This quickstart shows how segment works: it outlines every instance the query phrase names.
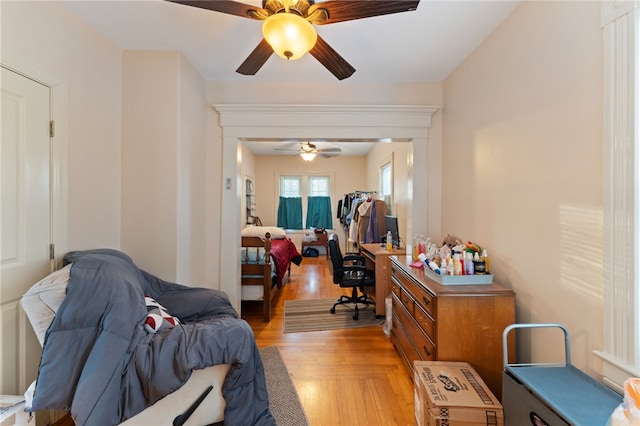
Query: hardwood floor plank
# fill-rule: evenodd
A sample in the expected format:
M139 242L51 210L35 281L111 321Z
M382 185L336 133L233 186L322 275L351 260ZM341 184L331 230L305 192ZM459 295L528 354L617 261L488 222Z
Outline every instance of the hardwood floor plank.
M242 316L252 326L259 347L278 346L295 385L310 422L311 426L360 425L414 425L413 384L398 354L381 326L367 327L351 329L284 334L284 300L336 298L349 292L332 283L326 257L304 258L300 267L292 266L291 279L274 299L273 316L269 324L262 321L261 303L243 303Z

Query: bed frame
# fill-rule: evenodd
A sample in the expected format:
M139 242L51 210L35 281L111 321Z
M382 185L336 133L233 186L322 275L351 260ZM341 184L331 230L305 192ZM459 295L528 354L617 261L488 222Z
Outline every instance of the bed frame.
M262 285L264 290L263 293L263 318L265 322L269 322L271 318L271 302L278 290L277 286L273 284L270 258L271 240L271 234L267 231L264 237L251 237L243 236L241 245L243 252L241 259L241 285ZM265 253L264 262L260 263L246 263L243 259L249 259L249 253L252 249L257 251L262 247Z

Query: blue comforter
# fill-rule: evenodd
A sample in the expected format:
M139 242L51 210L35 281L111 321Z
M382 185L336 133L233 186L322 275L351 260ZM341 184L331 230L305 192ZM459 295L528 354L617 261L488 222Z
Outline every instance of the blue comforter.
M33 403L32 410L53 409L70 410L76 425L115 425L133 416L183 385L193 370L219 364L232 364L223 385L222 392L226 402L224 423L231 425L274 425L275 421L269 410L264 370L253 332L245 321L240 319L223 292L210 289L188 287L164 281L137 268L129 257L122 252L107 249L67 253L64 261L73 263L66 296L46 334ZM143 325L146 315L145 294L154 298L183 323L171 329L155 334L147 334Z

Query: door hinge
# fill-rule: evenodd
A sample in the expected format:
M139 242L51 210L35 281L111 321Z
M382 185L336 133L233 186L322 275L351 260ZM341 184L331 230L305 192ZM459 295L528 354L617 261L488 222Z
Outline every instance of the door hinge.
M51 120L49 126L49 136L51 137L55 137L55 121L53 120Z
M50 244L49 248L49 252L50 260L54 260L55 258L55 244Z

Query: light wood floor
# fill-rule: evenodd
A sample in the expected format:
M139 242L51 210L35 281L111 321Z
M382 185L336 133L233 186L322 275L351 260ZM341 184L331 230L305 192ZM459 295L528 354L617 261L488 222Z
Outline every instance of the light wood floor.
M348 292L332 283L326 257L321 256L316 258L304 258L300 267L292 265L290 282L276 295L273 317L269 323L263 323L260 304L244 303L242 307L242 316L253 328L259 347L278 346L298 392L311 426L333 425L414 425L413 384L399 356L381 326L317 332L283 333L284 300L297 299L336 298Z

